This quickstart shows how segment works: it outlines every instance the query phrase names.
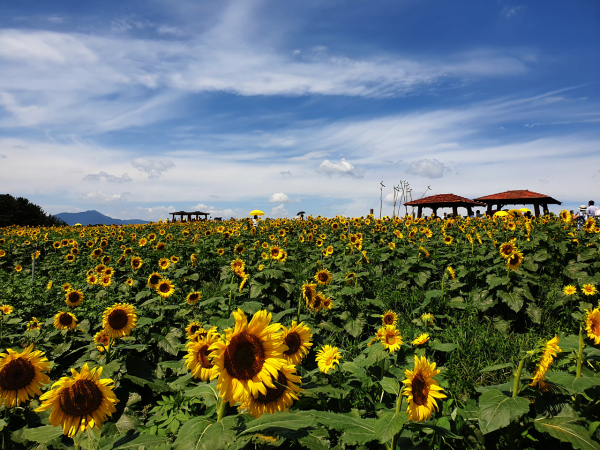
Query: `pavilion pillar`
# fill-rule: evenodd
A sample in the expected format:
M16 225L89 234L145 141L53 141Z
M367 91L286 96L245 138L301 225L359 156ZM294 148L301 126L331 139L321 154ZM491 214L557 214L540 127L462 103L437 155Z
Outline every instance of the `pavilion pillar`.
M437 209L439 208L435 207L432 207L432 212L433 216L437 216Z
M536 217L539 217L540 215L540 210L539 205L538 203L534 203L534 212Z
M454 205L453 207L452 205L453 217L454 218L456 218L458 215L457 208L458 207Z
M423 207L419 205L418 207L417 218L421 218L422 216L422 209Z
M472 208L470 205L467 205L466 207L468 214L469 217L473 215Z
M493 205L492 203L488 203L487 210L487 215L491 216L493 215L492 210Z
M545 212L548 211L548 207L547 204L542 204L541 207L542 205L542 210L543 214L547 213Z

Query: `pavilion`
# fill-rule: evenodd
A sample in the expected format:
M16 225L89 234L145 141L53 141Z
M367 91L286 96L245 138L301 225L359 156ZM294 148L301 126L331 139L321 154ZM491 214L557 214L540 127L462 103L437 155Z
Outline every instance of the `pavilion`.
M422 218L422 211L423 207L431 208L433 210L433 214L436 215L438 208L444 208L448 207L452 209L454 216L458 216L457 208L461 207L467 209L469 217L472 215L472 206L485 206L485 204L480 202L474 201L467 198L451 194L439 194L408 202L405 203L406 206L414 206L418 207L417 217Z
M542 212L548 211L548 204L556 204L560 205L562 203L549 196L537 193L527 190L512 190L509 191L481 197L474 199L477 201L487 204L487 214L492 215L495 211L501 210L503 206L510 205L529 205L533 203L535 215L540 217L540 205L542 208ZM494 206L496 206L496 210L492 210Z
M195 216L195 221L199 220L199 219L199 216L204 216L204 218L200 220L207 220L207 216L209 216L209 213L198 211L190 212L181 211L177 212L168 213L174 217L172 217L172 221L176 221L176 216L180 216L180 221L183 222L184 218L184 216L187 216L187 221L191 221L192 220L192 216Z

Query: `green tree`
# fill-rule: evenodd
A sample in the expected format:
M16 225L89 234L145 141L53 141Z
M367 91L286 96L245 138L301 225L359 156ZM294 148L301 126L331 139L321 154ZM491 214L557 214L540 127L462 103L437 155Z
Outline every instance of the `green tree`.
M0 195L0 227L15 225L24 226L38 226L67 225L64 221L51 215L47 215L40 206L32 203L27 199L22 197L15 198L9 194Z

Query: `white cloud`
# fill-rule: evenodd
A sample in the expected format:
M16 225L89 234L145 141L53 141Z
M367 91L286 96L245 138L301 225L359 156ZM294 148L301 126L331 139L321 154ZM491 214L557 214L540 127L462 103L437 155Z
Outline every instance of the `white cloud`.
M449 170L444 164L435 159L430 159L426 158L421 160L413 161L407 171L407 172L412 174L421 176L429 178L441 178L446 170Z
M269 198L269 202L276 203L290 203L291 201L289 197L286 194L282 193L275 193Z
M333 162L326 160L321 163L316 170L319 173L324 174L329 176L336 175L348 177L353 178L363 178L364 176L363 170L357 168L343 158L338 162Z
M171 168L175 167L175 165L172 161L168 160L157 159L137 158L131 163L134 167L148 174L148 178L158 178L162 176L164 172L165 172Z
M130 182L134 180L126 173L124 173L120 176L111 175L104 171L102 171L97 174L89 174L82 178L83 181L100 181L103 179L108 182L115 183L119 183Z
M281 205L272 208L270 216L276 218L285 217L289 217L289 213L286 208L284 204L279 204Z
M164 220L173 217L168 213L178 211L174 206L155 206L151 207L135 207L127 212L132 216L131 219L136 219L153 221L157 221L160 219Z
M289 161L306 161L314 159L320 159L325 157L329 155L330 152L324 151L312 151L303 155L294 157L288 158Z
M191 207L190 211L199 211L206 212L209 208L210 207L204 204L200 203L192 207L191 205Z
M520 11L522 11L525 7L522 5L516 5L518 6L507 7L503 8L502 13L506 18L509 18L515 15Z
M102 203L107 202L117 202L126 199L125 194L107 194L100 191L96 191L94 192L90 192L86 194L81 196L82 199L86 201Z

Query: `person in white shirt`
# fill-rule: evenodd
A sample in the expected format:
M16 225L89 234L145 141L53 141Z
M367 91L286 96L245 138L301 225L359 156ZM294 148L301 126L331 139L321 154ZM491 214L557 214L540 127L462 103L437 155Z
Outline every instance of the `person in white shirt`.
M588 219L589 218L595 218L597 212L597 208L598 207L594 206L594 201L592 200L590 200L588 204L588 207L586 211Z

